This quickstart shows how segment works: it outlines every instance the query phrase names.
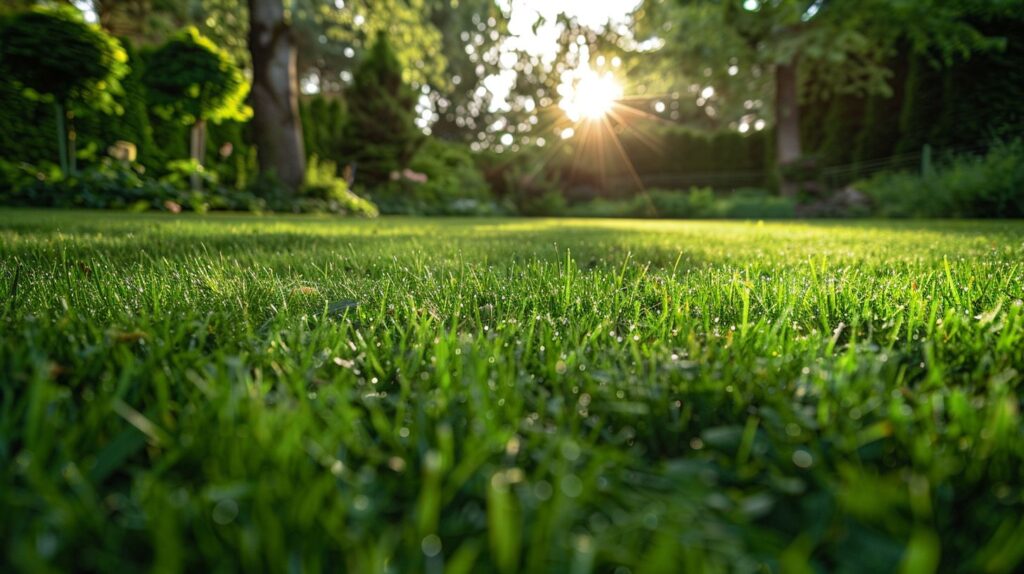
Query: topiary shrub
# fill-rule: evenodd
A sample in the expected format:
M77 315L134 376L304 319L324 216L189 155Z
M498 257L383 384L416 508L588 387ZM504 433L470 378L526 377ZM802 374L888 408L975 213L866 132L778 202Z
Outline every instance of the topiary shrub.
M120 111L112 95L120 91L119 81L127 72L127 55L118 41L95 26L86 24L76 10L66 8L62 9L42 9L18 14L7 20L0 29L0 61L6 73L33 99L42 99L53 103L57 128L57 143L60 165L64 174L75 171L75 156L72 139L69 151L67 121L71 104L86 105L99 109Z
M200 167L204 165L206 142L206 121L244 120L251 116L251 109L243 103L249 90L247 82L229 54L201 35L195 27L189 27L148 56L143 80L147 88L149 100L156 113L168 119L190 126L190 156ZM200 189L201 178L192 178L193 189Z

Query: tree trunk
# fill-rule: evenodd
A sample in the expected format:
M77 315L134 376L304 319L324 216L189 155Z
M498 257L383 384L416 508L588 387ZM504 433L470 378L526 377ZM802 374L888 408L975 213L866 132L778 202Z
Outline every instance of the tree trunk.
M60 102L55 102L55 114L60 168L63 175L69 175L68 148L67 149L68 142L65 122L66 118L65 114L64 107Z
M783 196L792 197L799 191L799 183L786 173L802 158L799 105L799 90L796 60L788 64L776 66L776 108L777 166L780 177L780 190Z
M74 127L73 114L70 114L69 118L67 134L68 136L68 156L69 170L72 175L77 174L77 134Z
M296 68L296 52L291 28L286 21L282 0L248 0L250 16L249 48L252 56L253 78L251 101L254 112L253 128L261 172L271 172L285 185L294 191L302 185L305 175L305 154L298 108L298 82Z
M196 163L198 168L203 168L204 162L206 142L206 124L205 120L198 120L192 125L190 136L190 153L191 157ZM191 176L191 186L194 191L202 191L202 178L197 170Z

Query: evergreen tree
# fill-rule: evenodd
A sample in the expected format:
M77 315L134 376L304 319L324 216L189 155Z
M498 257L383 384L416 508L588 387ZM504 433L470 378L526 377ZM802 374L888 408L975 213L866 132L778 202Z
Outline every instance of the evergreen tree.
M344 160L343 153L346 127L347 123L347 111L344 99L340 96L331 96L317 95L300 102L300 110L305 148L308 157L316 156L324 160L328 160L336 164L342 164Z
M388 181L392 173L406 168L424 138L415 124L416 93L403 81L401 65L392 50L386 36L381 34L355 72L353 85L347 95L349 107L349 126L346 144L347 159L357 167L357 180L373 186Z

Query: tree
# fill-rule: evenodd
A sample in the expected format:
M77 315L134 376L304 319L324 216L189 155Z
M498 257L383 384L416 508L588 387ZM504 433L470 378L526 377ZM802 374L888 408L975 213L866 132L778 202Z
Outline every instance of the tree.
M484 85L484 79L489 76L496 76L504 72L501 59L503 43L508 39L507 18L494 0L462 0L455 2L442 0L431 3L430 21L440 33L441 50L447 62L446 74L448 79L446 85L438 86L428 95L436 120L430 127L432 135L443 139L470 142L478 141L479 134L505 114L491 108L493 95Z
M310 157L316 155L322 160L327 160L336 164L343 161L342 152L344 145L345 131L348 120L348 110L344 98L340 96L327 96L320 94L310 97L299 103L303 127L304 145L307 153Z
M348 0L341 3L330 0L296 0L291 15L298 53L297 72L301 81L316 85L321 93L343 91L350 74L359 61L359 54L367 50L377 36L384 34L388 36L393 50L403 69L404 79L416 88L423 85L442 86L448 82L445 73L448 53L442 50L441 34L432 22L432 14L457 4L461 11L467 0Z
M356 166L361 179L373 185L387 182L392 173L404 169L409 163L424 137L415 124L416 93L403 81L402 68L386 36L381 33L356 70L352 87L347 96L349 107L349 126L347 142L348 157Z
M13 16L0 31L0 61L16 82L26 89L30 97L46 99L53 102L56 116L58 150L61 169L66 174L75 172L74 138L69 141L66 121L70 114L69 106L74 103L103 109L117 109L111 94L119 90L118 80L128 72L126 54L118 41L95 27L85 24L75 11L65 9L32 11Z
M206 127L207 121L219 122L227 119L246 120L252 113L244 103L248 87L241 72L229 55L200 34L197 29L190 27L155 51L148 58L144 75L150 102L158 114L191 126L190 150L192 159L202 168L204 161ZM201 179L195 174L192 183L194 188L199 188Z
M286 16L282 0L248 0L250 21L249 44L253 69L252 97L254 137L261 171L272 172L288 189L297 190L304 182L306 169L302 130L298 104L298 80L296 70L296 43L292 27Z

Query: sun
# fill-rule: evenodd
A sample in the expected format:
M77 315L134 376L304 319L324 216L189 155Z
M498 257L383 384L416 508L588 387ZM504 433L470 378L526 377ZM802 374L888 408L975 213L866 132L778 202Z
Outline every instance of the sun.
M562 98L559 104L570 120L577 122L584 120L597 120L606 116L613 108L615 104L623 95L623 89L610 72L600 74L588 67L583 67L566 75L558 89Z

